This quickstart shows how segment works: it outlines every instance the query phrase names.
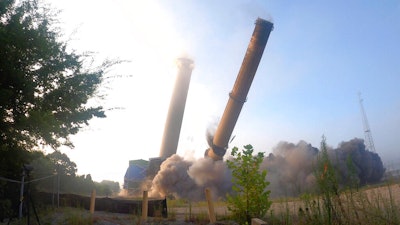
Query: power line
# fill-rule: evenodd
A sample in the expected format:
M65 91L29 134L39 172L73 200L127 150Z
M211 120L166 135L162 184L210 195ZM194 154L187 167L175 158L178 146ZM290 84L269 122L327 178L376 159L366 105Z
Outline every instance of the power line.
M32 180L24 182L25 184L33 182L38 181L52 177L57 176L57 174L51 174L53 175L44 176L46 177L39 178ZM2 180L15 183L22 183L21 181L17 180L15 180L3 177L0 177L0 180Z

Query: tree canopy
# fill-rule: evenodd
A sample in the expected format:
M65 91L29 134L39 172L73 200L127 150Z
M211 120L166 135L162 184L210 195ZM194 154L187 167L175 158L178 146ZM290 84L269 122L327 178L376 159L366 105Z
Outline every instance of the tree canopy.
M60 31L52 25L55 19L50 10L39 4L37 0L27 0L21 1L5 0L0 2L0 137L0 148L1 154L17 157L16 152L36 149L42 145L49 146L56 150L62 145L73 147L69 137L76 133L94 117L106 117L103 108L98 105L89 105L88 100L97 96L99 87L102 83L105 72L113 63L108 61L94 68L87 68L88 57L73 50L68 50L67 43L60 41Z
M31 153L42 146L49 146L56 150L62 145L73 147L69 136L76 133L94 117L105 117L105 112L101 105L88 104L88 100L100 96L98 92L108 68L113 65L115 61L106 61L97 67L89 63L94 59L85 54L81 54L69 48L66 42L61 41L61 34L59 29L55 26L56 18L51 9L44 5L40 4L39 0L0 0L0 177L20 178L22 165L31 161L34 157ZM3 193L5 184L0 182L3 189L0 193L0 197L7 194Z
M0 134L3 148L20 148L31 149L39 144L45 144L57 149L61 145L73 146L68 138L70 134L76 134L82 126L87 124L92 117L105 117L104 111L101 106L87 106L88 100L96 95L96 91L101 83L107 64L90 70L84 67L85 57L73 51L67 51L67 43L59 42L59 32L51 26L52 18L49 11L38 4L36 0L27 0L17 4L12 0L4 0L0 5L0 88L1 95L0 100L0 124Z
M41 152L34 152L35 158L30 164L34 169L31 174L31 179L38 179L39 181L34 183L34 186L37 190L51 193L57 188L62 193L71 193L85 195L89 195L95 188L98 196L109 196L118 194L120 190L118 182L103 180L101 183L93 181L90 174L82 175L76 175L77 166L74 162L70 160L68 156L58 151L45 155ZM58 179L58 183L54 181Z

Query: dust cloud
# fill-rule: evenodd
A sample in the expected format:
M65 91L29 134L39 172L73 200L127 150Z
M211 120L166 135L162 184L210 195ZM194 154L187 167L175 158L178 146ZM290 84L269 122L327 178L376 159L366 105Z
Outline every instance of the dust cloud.
M232 183L232 175L224 160L216 161L209 158L193 159L189 160L177 155L173 155L164 161L161 165L160 170L152 181L150 191L150 196L170 196L192 200L200 200L204 199L204 188L210 188L215 198L223 198L231 191ZM319 149L304 141L300 141L296 144L283 141L273 148L272 153L265 157L260 168L262 170L268 170L267 179L270 183L267 189L271 190L271 197L296 196L305 192L315 192L315 168L318 157L321 152ZM328 147L328 155L336 171L340 186L343 187L349 184L350 176L355 174L358 184L362 185L375 183L381 180L385 171L381 159L377 153L368 151L365 147L363 139L354 138L352 140L340 143L337 148Z
M164 161L161 165L160 170L154 178L152 184L150 191L150 196L172 196L176 198L182 198L192 200L204 200L204 188L210 188L215 198L223 196L231 190L231 173L228 169L224 161L215 161L209 158L202 158L194 161L185 159L178 155L173 155Z

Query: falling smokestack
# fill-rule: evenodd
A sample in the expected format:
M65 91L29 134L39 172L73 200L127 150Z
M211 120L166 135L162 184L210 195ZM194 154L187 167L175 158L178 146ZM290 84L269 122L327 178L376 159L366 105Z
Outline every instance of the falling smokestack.
M239 72L233 88L229 95L229 99L222 117L214 136L212 144L208 150L206 150L205 155L215 160L221 160L223 157L227 149L229 140L243 105L246 100L247 95L260 61L270 34L273 28L273 24L271 22L258 18L255 24L255 28L252 36Z
M191 75L194 65L193 61L187 58L178 58L177 60L178 72L177 76L174 90L172 96L166 121L164 129L162 144L160 150L160 158L165 159L171 156L176 153L177 149L182 122L186 101Z

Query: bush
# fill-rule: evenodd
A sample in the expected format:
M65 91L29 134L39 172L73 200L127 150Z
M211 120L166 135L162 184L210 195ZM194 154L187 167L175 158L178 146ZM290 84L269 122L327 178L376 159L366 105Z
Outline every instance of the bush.
M254 151L252 145L246 145L242 151L240 152L237 147L233 147L231 154L234 158L231 160L227 160L228 168L232 170L233 181L232 179L233 186L232 188L233 192L232 195L228 194L227 198L228 208L232 213L235 219L242 224L248 222L249 224L252 217L263 217L272 204L269 198L270 191L266 190L266 189L269 184L266 180L267 170L260 171L260 165L264 158L264 153L261 152L254 156L252 155Z

